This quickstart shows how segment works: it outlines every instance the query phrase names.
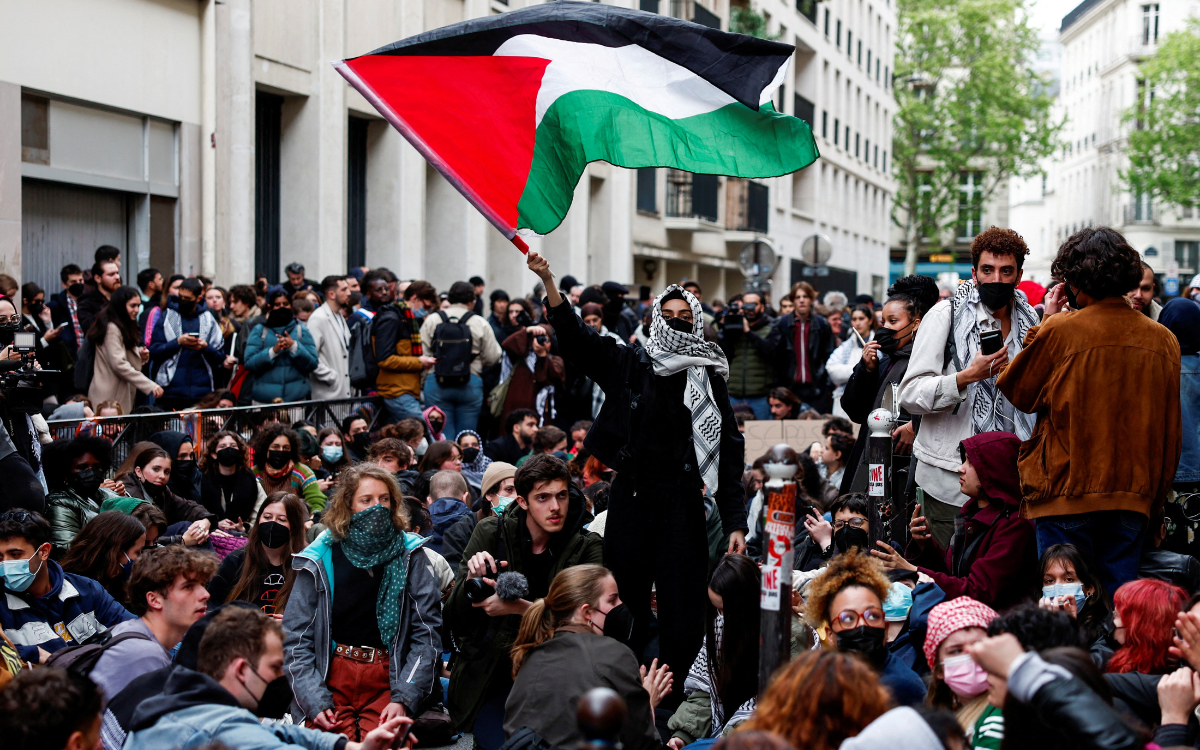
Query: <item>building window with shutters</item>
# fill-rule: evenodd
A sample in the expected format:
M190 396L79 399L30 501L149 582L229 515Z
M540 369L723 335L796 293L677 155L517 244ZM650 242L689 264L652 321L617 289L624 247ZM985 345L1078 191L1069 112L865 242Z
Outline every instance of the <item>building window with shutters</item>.
M1156 45L1158 40L1159 20L1159 3L1141 5L1142 17L1142 45Z
M835 39L836 47L840 49L841 45L841 22L839 19L836 23L836 37Z

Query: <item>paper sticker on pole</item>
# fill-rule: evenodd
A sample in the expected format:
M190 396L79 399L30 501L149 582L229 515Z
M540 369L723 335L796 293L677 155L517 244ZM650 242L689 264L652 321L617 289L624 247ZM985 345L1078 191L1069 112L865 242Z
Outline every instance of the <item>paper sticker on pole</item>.
M779 611L781 598L780 594L782 583L782 569L778 567L768 567L764 566L762 570L762 584L760 602L760 608L764 610Z
M885 495L884 480L885 473L883 464L869 464L869 487L868 492L869 496L877 496L881 497Z

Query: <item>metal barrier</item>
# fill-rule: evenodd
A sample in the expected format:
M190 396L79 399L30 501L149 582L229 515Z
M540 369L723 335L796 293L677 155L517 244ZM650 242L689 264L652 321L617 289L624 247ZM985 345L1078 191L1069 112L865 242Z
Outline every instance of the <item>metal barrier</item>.
M257 428L271 420L289 425L305 420L321 428L327 426L341 426L342 420L360 408L373 431L380 423L384 400L377 396L355 398L293 402L254 406L126 415L122 416L73 420L57 420L48 422L51 436L57 439L69 439L82 434L106 437L113 442L112 465L114 469L124 462L135 444L160 431L175 430L189 434L198 452L209 437L222 430L234 431L249 440Z

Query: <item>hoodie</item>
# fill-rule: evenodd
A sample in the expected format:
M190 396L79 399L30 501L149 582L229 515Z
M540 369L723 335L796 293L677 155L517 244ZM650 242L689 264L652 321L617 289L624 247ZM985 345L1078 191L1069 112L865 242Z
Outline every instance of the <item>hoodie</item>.
M340 735L282 723L262 724L257 716L241 706L232 694L210 676L184 667L174 667L167 678L162 693L144 700L135 711L124 750L160 750L216 744L241 750L262 750L300 747L312 750L334 750L344 738Z
M433 531L427 547L438 554L442 553L443 538L445 533L463 516L471 513L471 509L460 498L450 497L444 497L434 501L428 508L433 524Z
M941 740L917 711L908 707L900 707L888 711L871 723L858 734L842 742L839 750L875 750L880 747L886 747L890 750L943 750L944 746Z
M200 489L201 479L201 473L197 470L195 458L187 472L182 471L179 464L176 460L181 446L185 442L193 444L194 450L196 447L191 437L181 431L171 430L164 430L151 435L146 439L164 449L172 459L172 471L167 484L171 491L183 498L195 502L199 502L201 495Z
M947 600L967 595L999 611L1024 600L1032 594L1037 578L1037 548L1033 522L1020 516L1021 494L1017 458L1021 442L1015 434L1004 432L988 432L970 437L962 442L967 458L979 477L982 493L966 502L955 519L955 531L948 549L944 550L932 539L923 546L911 542L905 556L945 591Z

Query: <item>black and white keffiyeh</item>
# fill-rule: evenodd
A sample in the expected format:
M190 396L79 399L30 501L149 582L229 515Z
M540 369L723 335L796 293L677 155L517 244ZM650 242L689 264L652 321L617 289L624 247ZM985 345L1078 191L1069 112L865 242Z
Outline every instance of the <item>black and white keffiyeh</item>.
M1016 410L998 390L994 378L974 382L968 387L974 434L995 430L1014 432L1021 440L1029 440L1036 423L1036 416ZM960 284L951 300L953 323L952 335L959 358L965 368L981 348L979 317L981 302L977 285L971 281ZM1015 328L1016 341L1023 342L1028 329L1038 324L1039 316L1029 303L1023 291L1015 290L1013 300L1012 324ZM988 320L995 320L988 313Z
M712 366L723 379L727 379L729 373L727 359L718 345L704 339L702 309L696 297L674 283L658 296L653 303L651 329L646 348L656 375L667 376L686 370L687 376L684 392L684 402L691 414L694 447L701 475L710 493L715 493L718 486L719 451L722 422L721 415L714 399L706 367ZM678 332L667 325L662 315L662 302L668 295L681 296L690 306L693 314L692 333Z

